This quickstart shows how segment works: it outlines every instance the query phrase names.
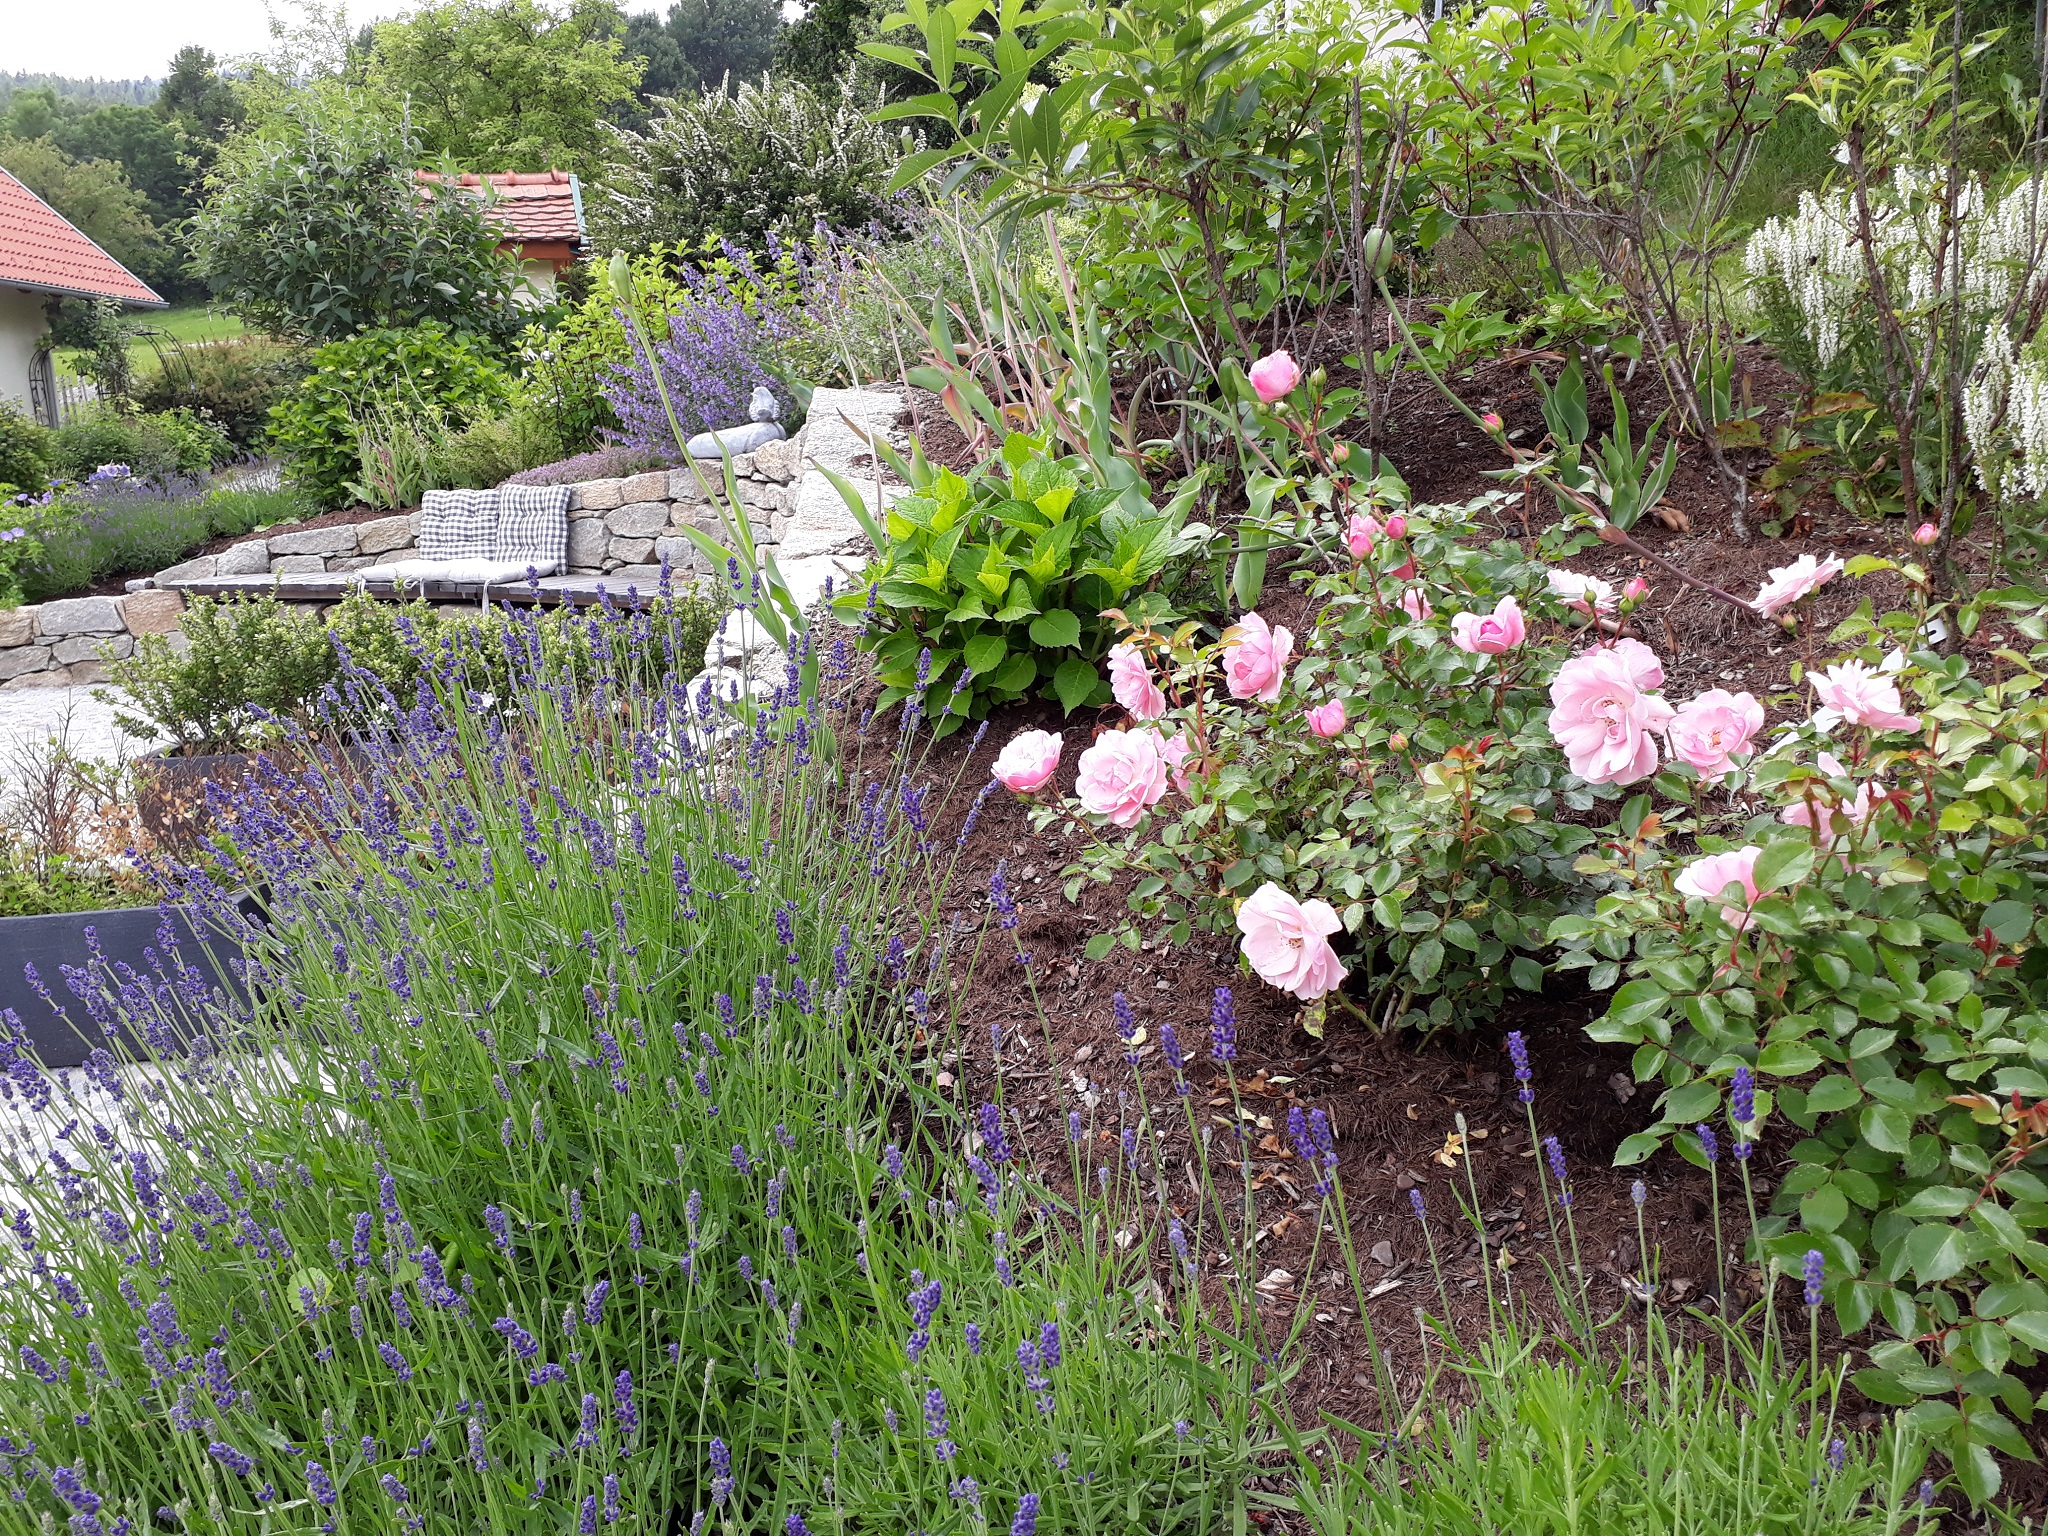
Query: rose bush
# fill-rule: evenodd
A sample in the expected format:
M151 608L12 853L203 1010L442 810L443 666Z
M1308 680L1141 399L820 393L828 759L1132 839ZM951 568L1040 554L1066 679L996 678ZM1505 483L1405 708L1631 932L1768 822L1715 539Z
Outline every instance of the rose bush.
M1635 1046L1636 1077L1661 1085L1658 1123L1623 1144L1621 1160L1638 1161L1668 1142L1697 1162L1715 1145L1690 1128L1745 1109L1754 1117L1738 1141L1775 1122L1789 1127L1793 1166L1755 1225L1759 1259L1792 1271L1809 1248L1826 1254L1826 1295L1846 1336L1880 1321L1893 1338L1873 1344L1856 1384L1873 1401L1910 1406L1909 1420L1940 1443L1975 1501L1998 1488L1994 1451L2032 1459L2021 1429L2038 1407L2025 1379L2048 1346L2048 917L2048 646L2001 653L1988 679L1957 657L1887 647L1916 644L1919 616L1900 614L1845 625L1858 652L1807 677L1815 707L1750 766L1761 799L1720 838L1700 832L1697 855L1667 854L1649 837L1600 871L1619 883L1587 913L1559 913L1549 934L1599 987L1622 980L1593 1036Z

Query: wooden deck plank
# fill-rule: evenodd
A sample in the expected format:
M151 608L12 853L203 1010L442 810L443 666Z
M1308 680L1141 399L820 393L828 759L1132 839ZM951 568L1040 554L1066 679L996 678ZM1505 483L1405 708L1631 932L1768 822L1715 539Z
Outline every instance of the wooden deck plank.
M362 579L345 572L198 578L178 582L171 589L188 595L218 598L270 594L285 602L337 602L358 589L382 601L402 601L420 598L430 602L497 603L521 606L596 606L608 598L615 606L638 606L653 601L658 594L653 584L634 577L624 580L593 574L544 577L535 582L485 583L432 579L399 582L388 579Z

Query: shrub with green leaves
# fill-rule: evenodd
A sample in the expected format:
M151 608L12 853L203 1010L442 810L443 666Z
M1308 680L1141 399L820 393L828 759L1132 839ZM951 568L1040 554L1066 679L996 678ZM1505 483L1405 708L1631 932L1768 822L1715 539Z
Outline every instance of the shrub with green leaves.
M1689 1127L1728 1114L1740 1143L1782 1124L1797 1133L1787 1175L1755 1237L1763 1256L1791 1268L1809 1247L1827 1254L1829 1302L1847 1335L1880 1321L1895 1338L1874 1344L1856 1383L1868 1398L1912 1407L1909 1418L1949 1455L1973 1500L1988 1498L2000 1482L1992 1451L2032 1459L2019 1427L2035 1413L2027 1376L2048 1351L2048 1110L2048 781L2040 767L2048 747L2048 646L2000 652L1995 666L1975 671L1963 657L1881 648L1918 645L1919 614L1907 611L1844 626L1859 651L1812 677L1824 707L1751 767L1772 808L1727 837L1698 834L1701 855L1684 862L1645 846L1606 869L1624 887L1551 926L1571 963L1627 974L1593 1037L1635 1047L1636 1077L1663 1085L1658 1123L1623 1144L1620 1159L1636 1162L1668 1142L1697 1162L1704 1152Z
M123 464L137 478L160 478L180 472L180 446L155 418L129 414L102 405L79 413L52 432L51 466L53 474L74 480L84 480L105 464Z
M1160 513L1135 493L1094 485L1085 458L1053 456L1046 437L1012 433L999 454L967 475L931 467L920 451L908 463L891 455L911 489L887 508L885 526L876 528L852 486L841 485L847 504L868 521L880 557L837 605L842 616L853 618L872 608L877 620L862 641L879 656L883 708L922 692L936 731L943 735L999 706L1034 694L1060 702L1067 712L1110 696L1097 664L1115 635L1102 610L1126 604L1165 618L1166 605L1143 590L1178 557L1200 546L1201 534L1184 526L1186 497Z
M512 396L512 377L478 338L430 321L406 328L370 331L326 344L313 353L309 374L270 413L270 440L295 485L322 507L339 504L349 482L359 474L361 424L380 409L397 416L427 416L458 428L506 408Z
M135 391L136 403L150 413L185 408L220 427L239 448L256 447L267 429L269 408L282 398L300 373L302 353L270 338L246 336L229 340L184 346L165 355L162 368L139 381Z
M38 493L44 489L52 469L53 449L50 432L8 401L0 398L0 498L21 493Z

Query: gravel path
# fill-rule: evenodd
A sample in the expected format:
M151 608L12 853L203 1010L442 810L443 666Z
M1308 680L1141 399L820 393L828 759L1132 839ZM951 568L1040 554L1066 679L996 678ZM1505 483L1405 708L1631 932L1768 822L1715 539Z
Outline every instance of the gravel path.
M0 776L6 776L8 766L24 751L40 749L50 738L65 737L73 754L108 762L130 759L147 750L147 744L125 734L115 722L113 709L93 699L91 687L33 688L0 693Z

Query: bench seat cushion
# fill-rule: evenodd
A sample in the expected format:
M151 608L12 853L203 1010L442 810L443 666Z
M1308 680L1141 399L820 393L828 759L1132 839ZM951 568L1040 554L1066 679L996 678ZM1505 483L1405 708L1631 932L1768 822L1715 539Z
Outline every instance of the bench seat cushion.
M560 570L566 562L570 487L508 485L498 489L499 503L492 559L531 567L543 576Z
M429 559L413 559L359 569L353 574L361 579L417 582L439 580L469 583L485 583L502 586L523 583L528 579L528 564L481 559L434 560Z
M488 560L493 558L499 515L499 493L495 490L432 490L424 493L418 541L419 558L434 561L461 560Z

